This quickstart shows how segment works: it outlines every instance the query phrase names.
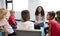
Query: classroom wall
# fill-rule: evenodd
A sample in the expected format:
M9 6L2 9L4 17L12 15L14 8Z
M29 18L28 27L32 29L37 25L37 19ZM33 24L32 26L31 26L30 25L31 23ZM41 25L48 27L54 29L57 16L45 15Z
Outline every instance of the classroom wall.
M36 9L39 4L40 1L38 0L28 0L28 8L30 12L30 15L31 19L29 19L34 21L35 19L35 13Z
M3 4L4 0L0 0L0 8L4 7L4 2Z
M37 7L38 6L40 5L44 8L46 15L48 11L53 11L51 10L55 11L60 10L60 6L59 8L60 4L59 6L60 0L13 0L13 8L16 12L15 17L16 15L16 19L20 19L21 17L21 11L25 9L29 9L30 13L31 20L35 20L35 11ZM5 2L4 1L6 0L2 1L4 0L0 0L0 7L5 7ZM15 2L15 3L14 4L14 2ZM51 3L50 4L50 2L51 2ZM56 2L57 2L57 3L56 4ZM2 3L2 4L1 5L1 3ZM18 15L17 16L17 14L18 14Z
M5 8L5 0L0 0L0 8Z
M26 1L22 0L22 1L19 0L20 1L18 6L18 3L16 3L18 0L14 0L13 3L14 4L13 7L16 12L15 14L16 18L16 19L20 19L21 17L21 11L25 9L28 9L30 11L30 15L31 19L29 20L35 20L35 13L36 7L40 4L39 1L41 0L26 0ZM25 1L24 2L24 3L22 2ZM23 3L23 4L20 4L22 3ZM27 5L27 3L28 3L28 4ZM17 16L17 14L18 14L18 15Z
M16 13L15 14L16 19L20 19L21 17L21 11L27 9L28 9L28 0L13 0L13 11L14 9Z

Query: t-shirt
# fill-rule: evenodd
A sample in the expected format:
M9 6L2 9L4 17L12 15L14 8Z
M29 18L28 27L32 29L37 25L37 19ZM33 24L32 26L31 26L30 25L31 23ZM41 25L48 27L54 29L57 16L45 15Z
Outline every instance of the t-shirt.
M20 29L25 30L34 30L34 23L29 21L25 21L27 22L22 22L21 26L20 24Z
M50 26L51 24L51 36L60 36L60 25L57 21L53 20L51 20L47 23L49 23Z

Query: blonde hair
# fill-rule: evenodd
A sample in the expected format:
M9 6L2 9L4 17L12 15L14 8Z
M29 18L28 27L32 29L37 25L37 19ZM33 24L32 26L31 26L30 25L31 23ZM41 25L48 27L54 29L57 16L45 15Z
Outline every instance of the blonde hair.
M14 10L10 10L10 13L15 13L15 11Z
M1 8L0 11L0 19L2 19L6 16L7 12L7 10L3 8Z

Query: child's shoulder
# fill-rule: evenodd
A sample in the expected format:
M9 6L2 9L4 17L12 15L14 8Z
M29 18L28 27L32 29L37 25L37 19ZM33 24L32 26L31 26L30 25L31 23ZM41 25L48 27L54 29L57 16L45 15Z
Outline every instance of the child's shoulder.
M55 20L50 20L49 23L52 24L57 24L57 21Z
M4 25L8 22L7 21L5 18L0 21L0 26Z
M34 23L30 21L27 21L23 23L31 24L35 24Z
M57 21L53 20L48 21L51 22L55 23Z
M34 23L30 21L31 24L35 24Z

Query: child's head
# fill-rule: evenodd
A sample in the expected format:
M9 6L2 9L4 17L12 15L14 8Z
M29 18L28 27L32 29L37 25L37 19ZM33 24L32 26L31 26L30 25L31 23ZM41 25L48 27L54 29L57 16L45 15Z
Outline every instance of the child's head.
M10 15L14 15L15 13L15 11L14 10L10 10Z
M6 18L5 17L7 13L7 10L2 8L0 10L0 19Z
M41 6L40 6L39 7L38 5L37 10L40 14L43 9Z
M38 6L36 10L35 15L37 15L41 13L41 16L44 16L44 10L42 6Z
M55 17L55 12L53 11L49 11L51 12L48 12L47 16L47 20L53 20Z
M57 18L60 18L60 11L57 11L56 14L57 14Z
M30 14L28 10L24 10L21 12L21 16L24 22L27 21L31 20L30 19Z

